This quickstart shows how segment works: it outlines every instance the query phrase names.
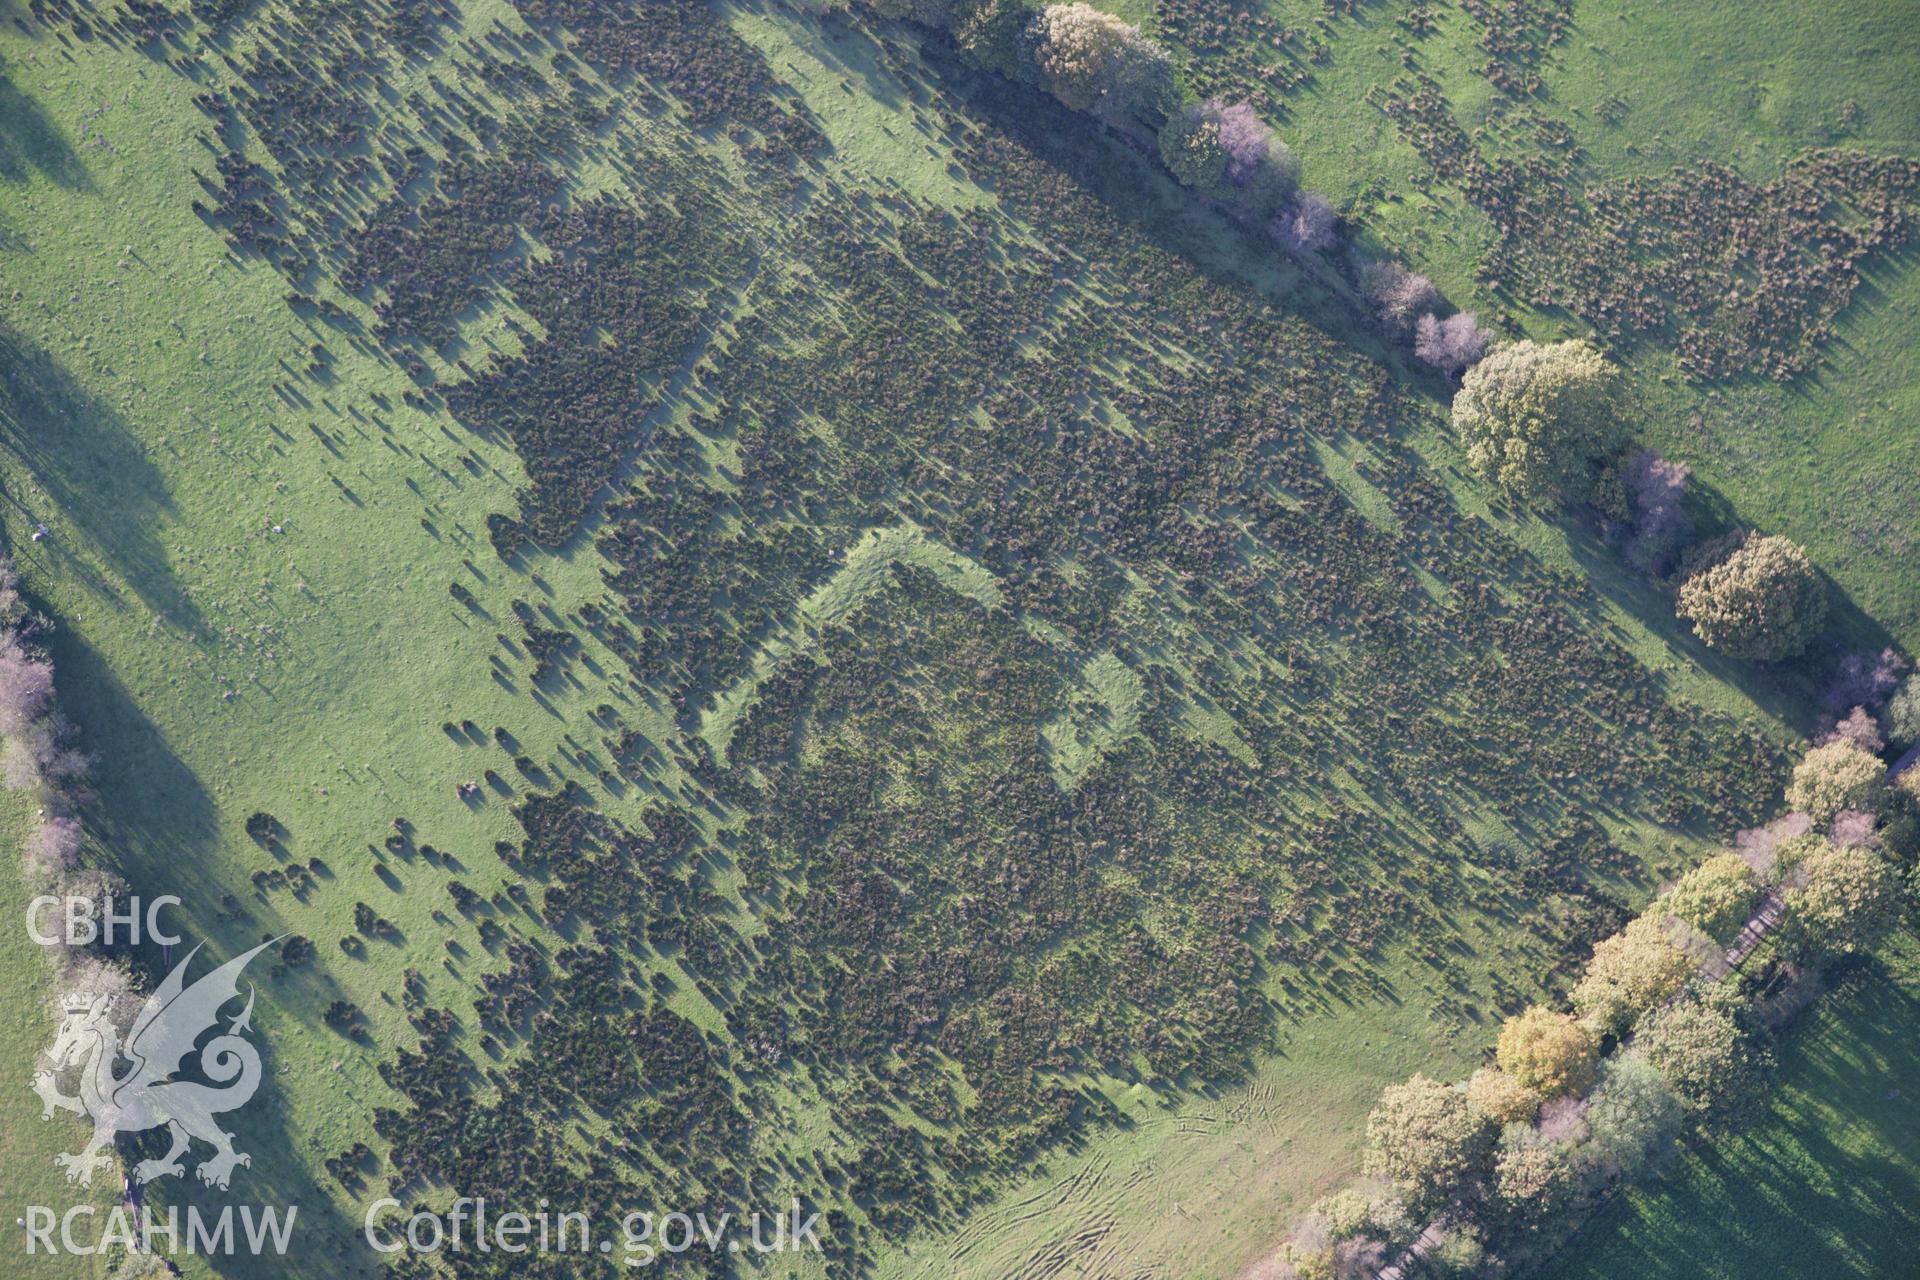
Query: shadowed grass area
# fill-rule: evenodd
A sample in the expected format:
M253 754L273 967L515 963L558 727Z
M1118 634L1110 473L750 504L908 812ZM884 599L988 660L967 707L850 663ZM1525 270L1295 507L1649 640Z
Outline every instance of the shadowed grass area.
M1902 1276L1914 1274L1920 1230L1920 1039L1920 944L1906 934L1823 998L1783 1053L1779 1081L1769 1109L1749 1130L1689 1154L1660 1183L1623 1195L1568 1245L1550 1280L1599 1280L1634 1275L1654 1280L1743 1280L1758 1276Z

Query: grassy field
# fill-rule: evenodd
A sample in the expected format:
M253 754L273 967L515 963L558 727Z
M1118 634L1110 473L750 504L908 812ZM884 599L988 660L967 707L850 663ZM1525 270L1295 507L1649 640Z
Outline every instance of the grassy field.
M1911 1273L1920 1212L1920 1053L1911 1030L1920 1018L1920 950L1910 935L1898 938L1872 966L1849 977L1817 1005L1782 1056L1780 1078L1766 1115L1748 1130L1690 1153L1658 1183L1622 1196L1567 1245L1560 1265L1546 1273L1555 1280L1622 1276L1733 1278L1760 1275L1896 1276Z
M1062 796L1183 761L1193 778L1241 770L1275 789L1257 834L1211 814L1145 843L1217 852L1212 864L1100 865L1104 891L1148 902L1138 936L1175 940L1228 874L1269 873L1275 903L1294 893L1279 853L1330 812L1379 825L1377 842L1340 846L1369 884L1415 868L1457 895L1441 957L1392 944L1319 941L1286 961L1262 960L1249 986L1284 1012L1233 1078L1049 1066L1047 1087L1078 1087L1111 1117L1031 1165L993 1170L1002 1196L945 1231L870 1246L875 1274L999 1277L1151 1268L1155 1274L1229 1275L1269 1245L1286 1217L1350 1172L1361 1120L1380 1084L1417 1069L1459 1074L1484 1051L1499 1003L1534 997L1565 962L1517 887L1520 850L1544 838L1551 818L1503 795L1467 790L1465 832L1432 837L1373 753L1367 630L1312 624L1266 578L1249 591L1254 622L1190 594L1162 558L1142 554L1111 575L1115 604L1099 629L951 538L964 527L930 487L788 498L828 513L810 525L838 558L778 586L786 602L725 635L724 680L639 669L585 613L622 611L599 512L553 549L497 558L487 516L516 510L527 460L502 436L469 430L363 329L347 337L286 302L288 281L259 258L233 251L192 209L214 164L216 131L192 104L206 86L128 48L68 32L0 27L0 344L4 344L4 512L28 585L62 623L54 649L65 709L98 759L101 861L187 901L188 931L231 950L295 931L317 943L314 966L273 972L256 1013L273 1078L247 1115L248 1202L297 1201L312 1244L292 1274L360 1274L370 1261L351 1238L385 1171L354 1191L321 1170L355 1141L385 1147L374 1110L405 1105L380 1069L421 1042L402 974L419 974L420 1005L450 1008L480 1068L505 1072L528 1055L519 1037L489 1061L472 1020L485 979L506 967L477 921L451 908L453 878L489 894L522 876L498 851L526 836L510 808L572 781L594 810L629 830L664 812L688 815L722 937L747 940L790 924L795 907L757 895L790 873L787 847L768 852L750 799L716 799L697 775L696 739L724 762L791 671L860 657L847 630L869 627L875 642L933 624L900 603L896 565L923 568L949 592L938 618L970 632L957 670L930 661L876 674L877 687L901 690L932 726L925 740L860 738L854 714L795 716L797 771L855 749L899 767L878 795L911 813L921 794L996 774L1008 724L952 703L989 644L1046 673L1048 700L1026 720L1032 761ZM1118 234L1084 243L981 175L977 140L1002 128L970 95L979 87L921 72L912 49L838 33L770 4L732 11L734 25L830 139L809 191L824 221L878 218L876 240L906 258L902 229L972 214L990 263L1044 248L1058 271L1044 307L1024 314L1033 372L988 370L1004 421L925 430L923 455L972 429L1035 435L1015 396L1047 369L1083 358L1099 370L1073 401L1119 423L1118 403L1195 368L1226 382L1233 361L1135 296L1127 270L1150 256ZM1578 636L1606 639L1658 694L1764 725L1785 740L1805 694L1804 676L1773 678L1715 661L1675 625L1658 590L1617 568L1589 534L1495 510L1433 422L1433 387L1414 391L1411 422L1391 436L1357 410L1299 447L1317 511L1347 547L1382 537L1381 561L1421 585L1407 612L1451 642L1458 624L1445 602L1500 580L1512 591L1548 581ZM715 325L716 349L633 431L692 439L714 488L744 494L752 422L687 424L723 414L706 376L752 362L817 373L799 359L855 322L856 299L823 282L846 263L815 256L787 207L753 187L716 131L695 136L633 95L598 149L567 155L568 200L644 186L618 166L639 155L675 174L710 163L730 229L765 250L745 294ZM1175 248L1301 327L1284 335L1380 355L1382 346L1337 294L1143 176L1117 148L1076 171L1118 227ZM827 1073L741 1077L772 1166L825 1195L873 1143L862 1124L879 1101L909 1113L916 1098L890 1091L835 1096ZM1799 527L1821 492L1792 472L1740 469L1747 442L1701 469L1750 518L1802 535L1847 590L1910 639L1913 580L1885 540L1853 549ZM1364 93L1371 37L1349 39L1289 127L1313 186L1365 185L1360 162L1409 156L1390 131L1349 153L1374 117L1342 112ZM1555 779L1553 807L1597 814L1630 863L1603 878L1623 901L1643 895L1725 835L1714 823L1657 823L1642 796ZM1848 423L1878 396L1907 395L1892 348L1909 272L1847 315L1849 349L1821 377L1833 397L1825 428L1794 464L1826 477ZM631 982L719 1043L743 983L700 970L686 947L630 947ZM432 360L448 380L511 360L526 312L503 294L475 303ZM837 463L865 449L867 419L900 415L886 395L811 397L793 436ZM1471 274L1471 237L1429 263L1416 227L1472 226L1445 205L1402 223L1382 204L1377 231L1461 298ZM9 1205L58 1190L47 1179L55 1127L7 1123ZM393 73L389 102L459 79L463 91L504 115L528 110L453 68L452 52ZM1233 500L1197 492L1187 501L1251 547L1249 571L1277 573L1314 558L1259 544ZM559 678L535 684L515 600L578 640ZM525 25L501 2L465 4L445 46L469 59L496 25ZM1429 569L1414 478L1436 482L1443 513L1465 527ZM514 937L551 956L581 939L528 912L499 909ZM363 959L337 946L363 901L395 926ZM1447 727L1485 725L1473 697L1450 689L1417 708ZM684 480L658 453L634 451L606 483ZM362 1045L327 1029L321 1011L349 999L368 1015ZM599 708L656 749L631 773ZM1891 520L1889 538L1915 520L1894 493L1871 497L1861 520ZM899 1147L967 1126L917 1117L892 1132ZM281 852L244 833L264 810L290 833ZM1300 888L1312 930L1338 923L1329 895ZM203 72L231 89L202 33L187 37ZM1909 90L1887 70L1866 126ZM442 725L508 732L512 750L478 744ZM472 1108L512 1111L497 1081L477 1086ZM1102 565L1061 557L1061 580L1100 581ZM567 1141L606 1135L604 1118L582 1114ZM22 983L16 1042L38 1045ZM4 953L7 976L41 974L16 946ZM258 23L223 45L231 55L267 40ZM223 1263L223 1273L288 1275L280 1264ZM371 310L325 284L317 292L366 321ZM1779 430L1808 431L1812 410L1793 402ZM1178 438L1186 423L1132 425L1132 435ZM1154 800L1170 804L1179 779L1152 772ZM496 772L474 800L454 785ZM420 844L392 850L397 819Z

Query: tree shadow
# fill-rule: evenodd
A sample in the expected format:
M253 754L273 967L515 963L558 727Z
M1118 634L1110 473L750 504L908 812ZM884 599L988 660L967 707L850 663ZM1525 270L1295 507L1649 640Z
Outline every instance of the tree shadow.
M204 938L225 959L253 944L262 930L285 932L285 926L253 909L231 918L221 909L231 867L215 855L220 840L217 807L197 776L174 752L103 658L74 629L54 630L48 644L58 675L60 708L77 726L82 745L96 753L96 796L85 817L111 869L125 877L132 893L149 900L170 893L183 901L168 922L181 930L188 946ZM232 1192L213 1192L192 1177L164 1179L148 1188L157 1206L196 1206L211 1225L229 1202L298 1210L293 1248L320 1242L337 1252L353 1232L302 1158L279 1082L277 1043L289 1035L318 1035L322 1009L339 992L324 975L302 966L272 978L272 1007L257 1014L267 1080L254 1099L231 1117L237 1148L253 1156L251 1165L235 1171ZM281 1261L272 1254L250 1257L243 1252L211 1261L221 1274L280 1274ZM149 942L140 953L154 977L181 958L178 947L164 954ZM371 1112L371 1105L349 1088L348 1100ZM196 1146L188 1163L206 1155ZM207 970L197 960L191 978Z
M1893 636L1853 600L1836 580L1823 573L1829 600L1829 614L1820 636L1804 655L1787 661L1762 663L1733 658L1704 644L1674 611L1674 583L1631 567L1620 549L1602 537L1589 513L1568 511L1557 522L1567 536L1567 545L1593 593L1633 616L1695 668L1748 696L1772 718L1806 735L1814 732L1822 691L1831 680L1835 665L1846 652L1877 651L1897 644ZM1688 483L1687 506L1697 516L1695 541L1745 526L1730 500L1695 476ZM1595 612L1587 620L1602 629L1609 624Z
M0 321L0 434L55 502L60 517L78 527L86 542L96 547L145 606L188 634L199 635L203 620L198 609L178 583L156 530L176 510L159 469L149 460L137 438L117 412L87 393L59 363L8 325ZM43 547L53 557L70 557L56 536ZM94 578L93 587L104 594L118 597L119 587ZM20 508L28 519L38 521L46 514Z
M62 188L75 191L92 191L93 185L83 163L39 105L23 93L6 77L4 64L0 62L0 178L15 182L25 182L37 171Z

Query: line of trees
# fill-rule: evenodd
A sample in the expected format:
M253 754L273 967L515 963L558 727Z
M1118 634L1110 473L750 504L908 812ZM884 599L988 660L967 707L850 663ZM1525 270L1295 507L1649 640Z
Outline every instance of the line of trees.
M83 785L92 760L72 745L72 730L56 709L54 668L43 644L52 624L24 601L12 562L0 557L0 751L0 780L9 790L29 792L38 802L36 826L22 850L28 887L33 893L92 898L125 897L125 884L115 875L85 866L81 858L86 838L81 812L92 798ZM130 1019L137 1003L138 982L124 960L111 957L95 946L74 947L62 941L47 947L62 991L109 996L114 1016Z
M1677 566L1676 612L1705 644L1734 658L1781 662L1804 654L1823 631L1830 611L1826 584L1804 550L1787 537L1743 529L1697 543L1684 501L1690 469L1626 438L1620 372L1584 339L1545 344L1523 340L1498 347L1471 364L1451 405L1451 423L1475 471L1524 504L1541 507L1587 502L1601 512L1629 564L1664 577ZM1873 696L1910 740L1920 736L1920 686L1887 684L1888 653L1875 673ZM1402 279L1391 268L1376 273L1383 314L1406 315L1424 305L1418 278ZM1882 732L1863 710L1846 730L1867 739ZM1446 325L1422 319L1425 344L1438 343Z
M1250 103L1213 98L1198 100L1188 91L1171 56L1160 44L1123 19L1081 2L1042 4L1034 0L862 0L881 16L910 19L947 33L968 63L1044 89L1069 107L1143 141L1152 138L1162 163L1175 179L1244 223L1264 227L1274 241L1294 255L1320 254L1341 243L1341 217L1325 196L1300 188L1299 162ZM1356 255L1354 264L1364 296L1387 332L1409 343L1417 359L1456 379L1488 353L1492 338L1471 312L1454 312L1427 278L1389 260L1369 261ZM820 1L816 8L846 8L848 0Z
M1755 1112L1770 1079L1774 1033L1818 986L1820 971L1874 948L1899 916L1904 874L1909 909L1920 903L1920 769L1889 785L1886 764L1852 741L1813 746L1804 754L1786 794L1793 811L1687 872L1621 931L1598 943L1564 1010L1536 1004L1503 1022L1489 1062L1458 1084L1419 1075L1385 1089L1367 1122L1366 1178L1314 1205L1271 1260L1274 1275L1307 1280L1371 1276L1425 1231L1421 1267L1428 1274L1489 1276L1541 1262L1607 1195L1661 1167L1688 1131L1715 1133L1736 1127ZM1765 939L1765 977L1720 979L1718 960L1768 902L1777 902L1777 924Z

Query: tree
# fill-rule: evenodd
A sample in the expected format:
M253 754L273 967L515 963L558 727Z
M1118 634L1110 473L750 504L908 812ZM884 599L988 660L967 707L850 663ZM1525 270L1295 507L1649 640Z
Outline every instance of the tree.
M1462 1224L1451 1227L1427 1255L1425 1271L1448 1280L1463 1280L1488 1274L1490 1260L1483 1240L1478 1229Z
M1603 1177L1633 1179L1659 1162L1672 1148L1681 1128L1682 1108L1665 1077L1638 1053L1616 1055L1603 1066L1586 1115L1590 1135L1583 1151Z
M1431 312L1443 305L1444 301L1429 279L1389 260L1367 262L1360 271L1360 285L1382 323L1403 331L1412 326L1420 315Z
M1845 740L1813 748L1797 764L1785 795L1790 808L1806 813L1815 824L1826 825L1840 812L1849 809L1870 810L1878 807L1884 796L1886 767L1883 761Z
M1881 711L1899 690L1910 666L1909 662L1893 648L1887 647L1877 653L1868 651L1850 653L1841 660L1836 669L1834 680L1823 696L1823 709L1828 716L1835 717L1852 706L1863 706L1870 712Z
M1651 1065L1660 1072L1681 1104L1691 1112L1726 1116L1744 1109L1760 1097L1772 1064L1770 1051L1725 1010L1700 999L1685 999L1653 1012L1637 1032L1635 1043Z
M1482 1067L1474 1072L1467 1084L1467 1099L1472 1110L1492 1124L1502 1126L1511 1123L1531 1121L1540 1105L1540 1096L1500 1069L1493 1067Z
M58 875L74 869L83 838L82 826L78 819L68 816L51 816L43 820L27 844L26 855L30 865L41 874Z
M1163 160L1170 172L1185 186L1203 191L1218 186L1229 167L1229 155L1223 144L1219 123L1208 117L1201 107L1191 106L1170 117L1158 134L1158 147Z
M1643 1012L1681 989L1694 963L1672 940L1672 927L1666 916L1651 914L1634 919L1621 932L1597 943L1584 974L1572 993L1572 1004L1596 1032L1623 1034Z
M1387 1087L1367 1121L1369 1171L1388 1178L1425 1209L1449 1198L1484 1173L1493 1140L1493 1128L1471 1111L1464 1091L1417 1074L1404 1084Z
M1904 683L1889 701L1886 713L1887 734L1896 745L1906 746L1920 740L1920 672L1907 677Z
M1223 161L1218 174L1213 173L1210 158L1200 173L1205 180L1187 184L1205 190L1225 202L1237 217L1256 222L1268 218L1294 194L1298 178L1298 163L1248 103L1229 104L1216 97L1180 113L1212 126ZM1161 136L1163 152L1170 140L1164 131ZM1168 166L1179 172L1172 158Z
M1878 821L1874 813L1858 810L1843 810L1834 817L1829 827L1828 838L1837 847L1871 846L1879 843Z
M1564 1146L1546 1140L1527 1126L1513 1125L1502 1136L1494 1164L1493 1189L1498 1206L1511 1217L1521 1221L1538 1220L1556 1214L1569 1199L1576 1182L1576 1171Z
M1659 910L1698 929L1725 946L1730 944L1753 911L1762 890L1758 874L1737 853L1720 853L1686 874L1659 900Z
M29 657L12 635L0 635L0 735L12 737L23 733L46 712L54 693L54 673L50 664Z
M1868 712L1864 705L1854 705L1847 715L1835 721L1832 728L1819 738L1820 746L1842 741L1870 754L1878 754L1887 745L1877 718Z
M1642 446L1631 450L1623 460L1619 475L1621 503L1625 509L1618 514L1628 522L1629 540L1624 554L1630 563L1642 572L1666 573L1682 545L1692 536L1693 526L1682 502L1691 470L1687 464L1666 459L1655 450Z
M1430 313L1422 315L1416 324L1414 350L1416 357L1450 376L1458 375L1482 358L1489 344L1489 336L1478 326L1474 312L1459 312L1443 320Z
M1172 63L1162 48L1125 21L1082 2L1046 6L1028 25L1027 38L1042 84L1065 104L1077 110L1091 110L1112 120L1147 109L1163 109L1173 85Z
M1219 97L1207 101L1205 112L1217 125L1221 144L1227 156L1224 179L1234 186L1246 186L1261 169L1272 161L1277 143L1270 128L1260 119L1252 106L1244 102L1225 105Z
M1303 192L1276 215L1271 226L1272 234L1286 247L1296 252L1317 252L1333 245L1337 237L1338 214L1325 198L1314 192Z
M1013 79L1032 80L1034 73L1027 59L1026 31L1034 18L1034 6L1030 0L958 0L953 9L951 28L956 45L964 60L975 66L998 72Z
M1583 1091L1591 1082L1598 1052L1591 1036L1570 1016L1535 1005L1503 1024L1495 1052L1500 1068L1520 1086L1547 1098Z
M1593 460L1610 450L1619 436L1614 371L1594 348L1581 340L1548 345L1524 341L1498 349L1470 369L1452 403L1452 421L1467 450L1469 460L1479 472L1524 500L1534 502L1583 496L1590 487Z
M1679 590L1678 616L1691 621L1701 641L1734 657L1764 661L1782 660L1802 653L1825 622L1828 606L1825 587L1803 550L1788 538L1749 533L1738 549L1723 560L1688 579Z
M1895 870L1873 851L1862 847L1839 848L1830 845L1810 855L1798 870L1802 884L1782 894L1786 912L1781 927L1782 947L1808 960L1828 955L1853 953L1872 949L1893 924L1899 886Z

